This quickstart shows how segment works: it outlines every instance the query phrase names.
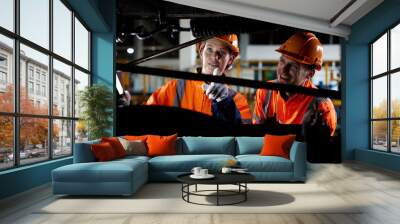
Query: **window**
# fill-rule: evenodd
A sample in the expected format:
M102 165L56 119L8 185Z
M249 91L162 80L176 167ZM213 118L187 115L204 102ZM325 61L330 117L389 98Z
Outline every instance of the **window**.
M28 0L20 0L20 32L22 36L31 41L47 49L49 48L49 13L44 13L49 11L49 0L34 0L36 1Z
M13 20L14 14L14 0L1 0L0 9L0 26L11 31L14 31L14 24Z
M371 149L395 153L400 153L400 94L398 90L400 83L400 25L398 25L391 29L390 29L370 45L371 57L371 117Z
M40 84L36 84L36 95L40 95Z
M42 73L41 77L42 77L41 81L42 79L42 82L46 82L46 74L44 73Z
M68 1L56 0L0 0L0 26L5 29L0 30L0 83L6 83L8 87L2 90L0 84L0 122L2 130L0 134L0 170L8 169L61 157L72 155L77 129L82 139L86 138L85 126L76 129L76 125L79 121L79 116L73 114L73 106L79 91L71 87L77 82L80 86L89 84L90 72L90 32L84 23L80 20L66 3ZM14 79L15 75L19 81L19 87L15 88ZM13 132L15 126L19 129L18 134ZM19 73L15 74L14 69L17 65ZM85 74L86 82L82 78L80 74ZM15 95L15 89L19 89L19 93ZM18 3L19 7L15 8L14 3ZM14 107L19 108L18 112L14 111ZM14 14L14 9L20 10ZM13 58L20 58L14 62ZM13 95L19 96L16 100ZM20 22L14 24L14 20ZM18 49L14 44L18 43ZM15 57L14 52L19 55ZM74 78L77 72L78 77ZM20 33L14 32L14 29ZM9 32L13 32L11 36Z
M67 59L71 61L72 35L72 25L71 21L72 17L72 12L59 0L53 0L53 30L54 52Z
M69 89L65 89L66 82L67 83L72 84L72 71L71 66L69 66L55 59L53 61L54 68L53 73L54 80L53 87L54 93L53 98L53 102L54 104L58 104L58 97L59 91L61 95L60 98L61 102L64 103L64 96L70 96L67 100L69 105L72 104L72 91ZM68 107L66 111L66 116L72 116L72 108ZM53 114L59 114L60 112L58 108L54 110L53 109Z
M32 80L34 79L34 74L33 67L31 66L29 66L29 72L28 70L29 79Z
M43 86L42 84L42 96L46 97L46 86Z
M77 18L75 18L75 63L88 70L89 68L89 33L87 30Z
M28 92L29 94L33 94L34 92L34 85L32 81L29 81L28 84Z
M5 72L1 71L0 72L0 84L2 85L6 85L7 83L7 74Z
M0 91L5 92L6 90L6 86L8 82L7 79L7 56L3 54L0 54Z
M40 70L36 69L36 80L39 81L40 81Z
M6 68L7 66L7 57L4 55L0 55L0 67Z

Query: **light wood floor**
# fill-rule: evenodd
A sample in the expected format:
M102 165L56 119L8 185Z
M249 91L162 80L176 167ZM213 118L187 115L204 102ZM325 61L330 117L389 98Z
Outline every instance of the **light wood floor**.
M387 171L358 163L345 163L343 164L309 164L308 183L315 183L324 187L350 203L362 202L367 205L362 209L361 213L351 214L237 214L116 214L41 214L33 213L35 209L48 203L54 199L49 185L43 186L0 202L0 223L27 223L31 224L70 223L77 223L134 224L168 224L190 223L195 224L218 224L223 223L234 224L243 223L247 224L272 223L302 223L306 224L321 223L359 223L400 224L400 174Z

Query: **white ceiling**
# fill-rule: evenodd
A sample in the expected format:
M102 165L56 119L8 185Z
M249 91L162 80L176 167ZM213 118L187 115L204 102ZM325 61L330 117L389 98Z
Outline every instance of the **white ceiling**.
M189 6L195 7L228 14L254 19L307 30L335 35L347 38L350 34L352 25L363 16L384 1L382 0L165 0L167 1Z

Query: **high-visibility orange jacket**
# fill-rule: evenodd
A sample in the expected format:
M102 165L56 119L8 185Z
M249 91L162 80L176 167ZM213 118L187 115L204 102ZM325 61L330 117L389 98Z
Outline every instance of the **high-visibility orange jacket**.
M329 127L331 136L333 135L335 130L337 121L336 113L331 99L300 94L295 94L291 96L286 100L281 96L280 92L276 90L258 89L256 93L256 103L254 111L253 124L262 124L268 119L272 119L281 124L303 124L303 118L306 112L313 109L313 104L318 104L318 111L322 113L323 120ZM309 79L308 79L303 87L316 88Z
M180 80L173 80L168 82L163 86L156 90L150 97L146 103L148 105L156 105L173 106L191 110L213 116L218 117L230 122L240 123L251 124L251 113L246 98L242 95L234 90L230 89L229 97L220 102L213 101L209 99L202 87L204 83L203 81L185 80L178 79Z

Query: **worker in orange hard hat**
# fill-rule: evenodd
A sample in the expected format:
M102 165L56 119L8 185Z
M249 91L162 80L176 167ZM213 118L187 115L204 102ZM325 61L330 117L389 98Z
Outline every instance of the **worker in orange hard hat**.
M256 103L254 111L253 123L260 124L272 121L282 124L298 124L313 123L319 121L329 128L330 135L333 135L335 130L337 121L335 109L330 99L274 90L258 89L256 93ZM315 35L309 32L297 32L292 36L276 50L281 56L277 66L277 79L272 81L278 83L300 86L311 88L317 88L312 84L311 79L315 73L315 70L320 70L322 65L323 57L323 49L321 43Z
M219 83L205 83L204 81L184 80L179 79L170 81L158 89L151 95L146 104L149 105L155 105L174 106L199 112L234 123L251 123L251 113L246 98L241 94L235 91L225 84ZM213 75L224 76L226 71L230 68L239 53L238 42L238 37L234 34L230 34L215 37L197 44L197 49L202 62L201 73Z

